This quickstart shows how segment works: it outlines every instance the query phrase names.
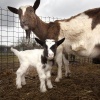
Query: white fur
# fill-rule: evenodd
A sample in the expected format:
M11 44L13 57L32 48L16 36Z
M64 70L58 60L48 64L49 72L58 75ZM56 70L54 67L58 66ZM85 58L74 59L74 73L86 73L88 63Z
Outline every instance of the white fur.
M27 6L21 6L20 9L22 9L23 17L26 11L27 7L29 7L29 5L25 5Z
M60 20L59 22L60 26L60 32L59 39L63 37L65 37L66 38L62 46L64 46L59 48L58 49L57 57L56 59L59 65L58 68L58 74L56 80L58 82L60 78L61 80L62 74L61 65L62 67L61 59L64 59L63 60L63 61L65 65L65 70L66 70L65 74L66 76L69 72L70 74L69 65L68 67L69 63L65 58L63 54L63 58L62 58L62 54L61 51L66 51L66 53L70 53L88 57L93 58L99 55L100 55L100 50L99 50L95 48L94 48L96 44L100 44L100 24L97 25L93 30L91 29L92 23L92 19L88 17L88 16L83 13L80 14L80 15L74 18L69 21L68 22L63 20L64 21Z
M23 29L26 30L28 30L30 28L26 25L24 25Z
M25 75L27 71L30 66L36 68L36 70L37 70L40 81L40 90L41 92L45 92L47 90L46 88L45 81L47 81L47 84L48 88L52 88L53 87L51 81L50 76L51 78L51 71L52 63L51 63L48 61L45 68L43 68L43 64L41 62L41 55L43 55L43 49L37 49L31 50L19 51L15 49L11 48L11 51L15 53L14 54L18 57L20 63L20 67L18 69L16 73L17 75L16 82L17 88L21 88L23 84L24 86L26 83L25 79Z
M55 42L53 39L52 39L46 39L46 44L48 47L48 56L51 60L54 56L54 55L53 51L49 48L56 43Z
M66 52L73 53L83 56L91 57L95 57L100 54L100 51L95 48L94 48L96 44L100 44L100 24L97 25L93 30L91 29L92 19L88 17L88 16L83 13L81 14L73 19L72 18L69 22L59 21L61 29L60 32L60 38L63 37L67 38L66 39L64 43L64 50L65 48Z

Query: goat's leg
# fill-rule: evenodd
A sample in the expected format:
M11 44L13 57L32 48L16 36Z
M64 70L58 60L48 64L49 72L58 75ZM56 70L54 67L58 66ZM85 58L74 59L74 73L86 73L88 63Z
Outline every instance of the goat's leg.
M44 70L39 66L39 68L37 68L38 76L39 74L40 84L40 91L42 92L46 92L47 91L45 83L46 77Z
M19 71L16 72L17 76L16 79L16 83L17 89L22 88L21 81L21 75Z
M49 70L50 71L46 71L45 75L46 74L47 85L49 89L50 87L50 89L54 87L53 86L51 82L51 71Z
M25 84L26 82L25 81L25 77L23 76L26 72L27 70L27 66L24 66L24 67L21 65L19 69L17 70L16 75L17 75L16 80L16 84L18 89L21 88L22 88L22 87L21 83ZM22 66L23 68L22 70ZM24 78L23 79L23 77L24 77Z
M25 74L23 74L21 78L21 81L22 85L26 85Z
M69 67L69 62L63 53L63 61L65 69L65 75L66 77L70 77L71 73Z
M58 66L58 71L57 76L55 80L55 82L59 82L62 77L62 52L58 52L60 53L56 55L56 62Z

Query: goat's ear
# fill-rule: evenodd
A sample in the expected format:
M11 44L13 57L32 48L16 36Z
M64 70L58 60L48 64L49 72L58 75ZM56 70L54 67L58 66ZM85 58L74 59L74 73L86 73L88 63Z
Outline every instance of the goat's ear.
M65 38L62 39L56 42L57 43L57 47L58 46L64 42Z
M8 9L12 12L16 14L18 14L18 9L17 9L13 7L8 6Z
M37 8L38 8L40 4L40 0L36 0L33 7L34 11L35 12Z
M44 45L44 42L37 38L34 38L36 39L34 40L42 46Z

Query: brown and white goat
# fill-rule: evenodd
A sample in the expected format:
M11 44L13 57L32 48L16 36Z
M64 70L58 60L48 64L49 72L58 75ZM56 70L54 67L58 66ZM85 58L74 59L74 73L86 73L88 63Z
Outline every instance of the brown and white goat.
M35 12L38 7L40 3L40 0L36 0L36 1L33 7L31 6L27 6L21 7L18 9L12 7L8 7L8 8L10 11L19 15L20 21L22 28L26 30L26 36L27 38L30 34L30 31L33 31L35 35L41 39L41 40L45 40L47 38L51 38L57 40L64 37L66 38L64 43L58 48L56 60L58 64L58 77L56 78L57 82L62 76L61 70L62 62L62 58L65 65L68 65L67 61L63 55L62 57L62 51L69 53L72 53L77 54L81 56L85 56L94 58L96 57L100 57L100 8L91 9L72 17L68 19L61 20L57 20L53 22L47 23L43 22L35 13ZM66 71L66 74L70 73L69 68L68 66L65 67Z

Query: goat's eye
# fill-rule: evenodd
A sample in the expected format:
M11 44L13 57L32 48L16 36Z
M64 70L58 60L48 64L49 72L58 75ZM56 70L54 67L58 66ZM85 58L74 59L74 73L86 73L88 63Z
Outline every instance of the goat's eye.
M53 50L56 50L56 45L54 45L49 49Z

